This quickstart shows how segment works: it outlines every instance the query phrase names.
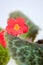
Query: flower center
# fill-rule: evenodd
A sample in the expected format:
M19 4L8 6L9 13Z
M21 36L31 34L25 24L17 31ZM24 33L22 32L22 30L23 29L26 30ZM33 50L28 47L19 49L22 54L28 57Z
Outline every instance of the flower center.
M17 23L14 27L14 30L18 31L20 28L20 27Z

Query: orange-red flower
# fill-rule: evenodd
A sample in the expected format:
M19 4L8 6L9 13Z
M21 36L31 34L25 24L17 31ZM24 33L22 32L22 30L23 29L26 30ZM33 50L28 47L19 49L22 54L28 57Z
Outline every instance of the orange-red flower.
M4 37L4 32L6 31L1 31L0 34L0 44L4 47L6 47L6 41Z
M25 23L25 19L24 18L20 18L14 19L15 18L11 18L9 19L7 24L8 24L6 28L7 33L11 34L15 36L28 32L28 27Z

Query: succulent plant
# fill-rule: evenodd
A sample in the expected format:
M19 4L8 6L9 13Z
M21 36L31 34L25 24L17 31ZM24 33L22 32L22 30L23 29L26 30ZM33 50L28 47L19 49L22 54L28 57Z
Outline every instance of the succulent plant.
M36 38L36 36L39 30L39 27L32 22L32 23L30 19L27 18L24 14L22 14L21 12L14 12L10 14L8 21L7 21L8 22L6 27L5 37L8 45L8 49L9 49L10 54L12 57L16 62L18 65L43 65L43 51L39 44L33 42L32 41L34 41L35 38ZM30 42L29 39L31 39L32 38L32 41ZM24 22L24 19L25 19L25 22ZM24 26L22 27L22 25ZM27 22L25 23L25 22ZM26 31L26 30L28 30ZM22 33L24 33L22 34ZM20 23L21 22L21 23ZM25 24L25 25L24 24ZM26 27L26 28L25 28Z
M26 39L31 38L32 38L32 41L34 41L34 38L35 40L37 33L38 35L39 27L32 22L29 18L19 11L15 11L15 12L10 13L9 18L14 18L15 19L19 17L21 17L25 19L26 21L26 23L29 27L29 31L27 33L20 35L21 37Z
M4 48L1 44L0 47L0 65L7 65L8 62L10 58L10 56L7 48Z
M0 30L0 65L7 65L7 64L10 59L10 55L7 47L6 44L4 37L4 31L1 27Z
M13 59L17 61L15 62L19 65L43 65L43 52L41 48L38 44L30 42L24 39L22 39L18 37L7 34L6 35L6 39L8 42L8 47L10 51L10 53Z

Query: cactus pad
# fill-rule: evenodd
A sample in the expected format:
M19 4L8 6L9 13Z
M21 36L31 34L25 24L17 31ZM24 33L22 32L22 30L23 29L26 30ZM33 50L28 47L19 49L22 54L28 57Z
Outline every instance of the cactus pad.
M18 65L43 65L43 52L41 48L38 44L34 43L30 43L29 41L22 39L18 37L14 37L10 35L7 35L7 40L9 40L8 43L8 45L12 58L15 59Z

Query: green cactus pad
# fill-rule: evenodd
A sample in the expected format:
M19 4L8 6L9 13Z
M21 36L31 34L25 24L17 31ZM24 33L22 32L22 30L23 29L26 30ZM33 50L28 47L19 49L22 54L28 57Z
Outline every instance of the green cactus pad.
M10 51L11 55L14 60L16 60L17 64L20 65L43 65L43 52L41 48L38 44L34 43L30 43L29 41L22 39L18 37L14 37L10 35L7 34L7 38L6 38L8 41L8 47Z

